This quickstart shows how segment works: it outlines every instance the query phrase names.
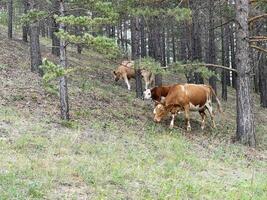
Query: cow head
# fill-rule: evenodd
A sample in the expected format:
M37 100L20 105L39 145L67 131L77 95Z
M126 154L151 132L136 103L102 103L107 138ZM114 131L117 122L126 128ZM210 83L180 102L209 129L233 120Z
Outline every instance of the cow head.
M152 95L151 94L151 90L150 89L146 89L143 93L144 97L144 99L151 99Z
M113 71L114 79L116 82L121 78L121 73L119 71L115 70Z
M154 109L153 113L154 115L154 121L156 122L160 122L162 118L166 116L168 113L168 112L164 103L158 103Z

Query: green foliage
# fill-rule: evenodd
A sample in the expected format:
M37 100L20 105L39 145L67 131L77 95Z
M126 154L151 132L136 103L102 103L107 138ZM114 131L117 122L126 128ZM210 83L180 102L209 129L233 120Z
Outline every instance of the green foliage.
M22 15L20 19L20 23L23 24L30 24L40 20L46 17L49 14L45 11L41 11L34 9L31 10L27 12L28 13Z
M143 57L140 61L140 63L141 69L145 69L150 71L155 74L160 74L164 75L168 74L168 71L167 70L162 68L160 63L156 61L152 58L148 57L144 58Z
M186 8L185 8L175 7L177 8L168 9L167 14L169 16L175 17L174 18L177 22L185 20L191 19L191 14L192 14L190 9Z
M175 73L182 73L187 74L197 72L195 73L200 73L200 74L204 79L208 79L213 76L214 76L218 79L219 79L219 75L215 73L216 72L210 70L206 67L204 63L197 62L193 62L185 64L183 64L180 62L176 62L171 65L170 70L171 71Z
M3 25L7 25L7 12L5 11L0 11L0 24Z
M58 90L54 84L53 85L52 81L62 76L64 76L72 72L74 70L72 69L65 69L63 68L59 65L57 65L50 61L45 58L42 63L41 69L42 69L44 74L43 77L43 82L44 86L47 91L48 92L55 95L58 94Z
M90 34L86 33L81 36L74 35L70 34L69 33L62 30L58 31L60 32L55 33L58 37L62 39L72 43L83 44L106 56L107 57L112 59L113 58L117 58L121 53L117 45L115 40L113 39L102 36L97 36L95 37Z
M55 15L56 21L59 23L63 23L66 25L73 25L86 26L90 26L99 27L106 24L115 24L117 18L103 18L97 17L92 19L91 17L87 16L77 16L71 15L62 17Z

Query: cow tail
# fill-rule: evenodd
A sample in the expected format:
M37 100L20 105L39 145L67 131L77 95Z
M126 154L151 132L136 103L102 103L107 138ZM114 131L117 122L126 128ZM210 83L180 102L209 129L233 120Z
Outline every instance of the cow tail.
M211 91L213 95L216 99L217 104L217 108L221 114L222 113L223 113L220 101L217 96L214 90L211 86L209 86Z

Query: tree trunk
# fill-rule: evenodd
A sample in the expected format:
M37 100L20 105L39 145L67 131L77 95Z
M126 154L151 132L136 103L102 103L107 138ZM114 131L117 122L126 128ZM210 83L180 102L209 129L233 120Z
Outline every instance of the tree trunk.
M123 30L124 28L123 33L123 39L125 43L125 49L124 49L127 54L128 57L128 40L127 33L128 29L127 20L125 20L123 24Z
M135 78L136 86L136 97L138 98L142 98L143 92L142 93L142 88L141 73L139 59L140 61L140 25L138 17L133 17L133 18L131 21L131 32L132 50L132 59L135 60L135 74L136 80Z
M13 36L13 0L8 0L8 38L10 38L10 40Z
M64 120L69 120L69 111L68 94L67 77L65 76L61 76L60 79L59 85L60 87L60 100L61 114L61 118ZM66 54L66 43L65 41L61 39L60 42L60 66L65 69L67 67ZM60 0L59 2L60 10L60 15L63 16L64 16L65 11L64 4L64 0ZM59 27L61 30L65 30L65 25L62 23L60 23Z
M166 42L165 29L163 25L161 37L162 46L161 44L162 48L161 50L162 50L161 56L162 54L162 60L163 66L166 66Z
M147 56L146 45L146 39L145 28L145 24L144 17L142 17L141 20L140 24L141 34L140 32L141 36L141 57L145 57Z
M236 98L237 104L236 102L237 108L237 130L236 132L237 140L244 144L255 147L256 143L254 122L253 105L251 85L251 81L250 78L252 70L250 65L249 56L249 35L248 24L249 4L249 0L236 0L235 8L236 12L236 18L237 26L236 35L237 39L236 52L237 78L237 87Z
M154 16L153 23L154 29L153 27L153 32L152 36L154 52L154 59L160 63L161 63L161 66L165 66L164 65L162 57L162 48L160 40L161 38L160 21L158 17L159 16ZM161 86L162 84L162 75L158 74L156 74L155 77L155 83L157 86Z
M229 30L230 32L229 31L230 36L230 40L231 56L231 67L234 69L236 69L236 61L235 56L236 54L235 45L236 47L235 42L236 39L234 33L234 29L233 31L234 27L233 24L232 24ZM232 76L232 84L233 88L237 89L236 88L236 80L237 74L233 72L231 72Z
M22 39L24 42L28 42L28 35L29 29L29 25L23 25L22 28ZM24 0L23 2L24 10L24 14L26 14L28 12L29 8L29 2L28 4L27 0Z
M266 55L263 54L265 53L261 53L261 55L259 59L259 82L260 94L261 106L265 108L267 108L267 76L267 59Z
M173 62L176 62L176 45L174 32L174 28L172 27L171 39L172 45L172 51L173 55L172 53L173 58Z
M209 27L208 44L208 52L206 56L207 56L207 63L216 64L216 50L215 41L214 24L214 8L215 10L214 4L214 0L209 0L209 24L208 29ZM217 77L213 76L209 78L209 83L212 87L214 89L215 93L217 93L217 89L216 78ZM210 69L210 70L215 72L215 70L214 69Z
M192 33L191 38L192 36L192 41L191 45L192 51L191 60L201 62L202 60L202 55L201 36L201 30L199 20L200 19L199 14L199 10L197 7L197 2L193 1L189 1L192 3L190 3L192 8ZM195 72L193 76L190 72L187 76L188 77L189 77L188 83L193 82L197 84L203 84L204 82L203 77L201 77L200 73L196 72ZM194 80L190 80L194 78Z
M225 57L226 59L225 51L229 50L228 49L224 47L226 47L225 43L225 39L224 35L225 33L224 28L225 27L221 26L221 41L222 53L221 55L222 65L225 66L226 61ZM227 101L227 86L226 73L225 71L227 70L222 70L221 76L222 92L222 99L226 101Z
M54 17L52 17L51 20L51 29L52 45L52 54L58 56L60 56L60 47L59 49L60 43L60 39L57 37L56 37L55 33L59 31L59 26ZM59 14L60 6L60 1L56 0L53 0L53 8L55 12L55 13L59 15L60 13Z
M36 72L40 75L42 76L43 73L40 67L40 66L42 63L41 53L40 49L39 32L39 26L38 22L35 22L30 25L30 46L31 64L31 70L32 72Z

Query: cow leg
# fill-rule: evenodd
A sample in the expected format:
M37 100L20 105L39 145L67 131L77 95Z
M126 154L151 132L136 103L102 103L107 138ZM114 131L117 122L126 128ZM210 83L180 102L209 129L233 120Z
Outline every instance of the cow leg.
M173 129L174 125L174 122L176 114L172 114L172 118L169 128L172 129Z
M199 111L200 114L202 118L201 129L203 130L205 127L205 122L206 116L205 111Z
M189 105L188 105L184 107L185 113L186 122L187 126L187 131L191 131L191 127L189 117Z
M143 76L145 84L145 88L147 91L149 84L149 77L148 79L147 74L144 74Z
M208 102L206 106L210 115L212 123L214 128L216 128L216 124L215 124L213 111L211 103L211 102L212 101Z
M145 82L145 88L147 91L149 84L149 82Z
M123 75L125 76L123 77L126 84L127 84L128 90L131 90L131 88L127 75Z

